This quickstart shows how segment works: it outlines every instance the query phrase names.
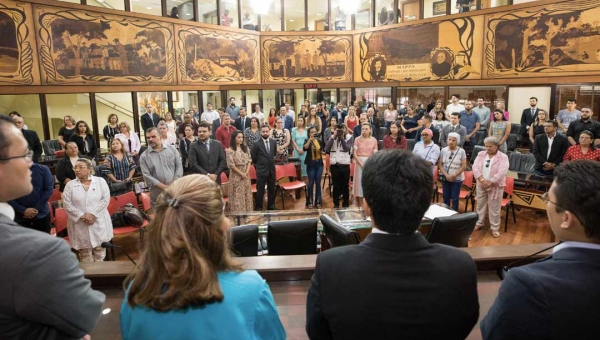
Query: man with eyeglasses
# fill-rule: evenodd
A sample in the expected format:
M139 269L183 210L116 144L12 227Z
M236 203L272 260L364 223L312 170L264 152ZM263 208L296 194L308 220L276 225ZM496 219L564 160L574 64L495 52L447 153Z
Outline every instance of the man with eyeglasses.
M567 137L570 144L573 145L579 144L579 136L581 132L586 130L591 132L594 136L595 140L594 145L600 145L600 122L592 120L593 113L590 107L584 106L581 111L581 117L578 121L573 121L569 126L567 132Z
M540 175L552 175L555 168L557 166L561 163L566 152L569 146L568 140L564 136L557 134L558 124L555 120L545 121L544 128L545 133L537 136L534 141L532 152L536 159L536 162L534 168L536 173Z
M597 286L600 281L600 203L600 163L586 160L579 160L562 164L555 171L554 180L548 192L542 196L552 231L562 243L554 247L552 256L532 264L510 269L504 279L495 302L480 325L483 338L487 340L502 339L600 339L600 328L595 326L600 318L600 291Z
M13 221L16 212L7 202L30 194L33 189L31 182L32 153L28 148L27 142L10 117L0 114L0 195L0 249L2 249L2 265L0 265L0 289L3 293L3 297L0 301L0 337L4 339L57 339L70 338L74 339L89 338L88 334L95 326L101 313L105 297L102 293L92 290L89 280L85 279L76 258L64 240L27 228L23 228Z

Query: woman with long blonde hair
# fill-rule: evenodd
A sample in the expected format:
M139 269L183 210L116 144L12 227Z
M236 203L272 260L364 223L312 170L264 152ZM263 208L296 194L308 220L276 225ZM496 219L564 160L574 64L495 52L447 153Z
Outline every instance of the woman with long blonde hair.
M145 248L142 253L138 270L131 274L125 282L127 292L121 307L120 322L123 339L197 339L201 338L222 339L285 339L285 332L279 319L276 307L269 287L256 271L244 271L241 265L235 262L229 248L227 229L229 224L223 213L224 203L220 186L206 175L193 174L180 178L168 186L157 199L155 207L155 216L149 225Z

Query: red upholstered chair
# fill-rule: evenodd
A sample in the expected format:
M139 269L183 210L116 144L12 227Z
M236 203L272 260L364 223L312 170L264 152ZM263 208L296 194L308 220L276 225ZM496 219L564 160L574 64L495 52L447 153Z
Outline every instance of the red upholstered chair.
M474 179L473 171L464 171L464 179L462 183L462 187L459 194L459 199L465 199L465 214L467 211L468 206L469 200L473 199L473 195L474 187L473 183ZM441 187L437 189L436 198L437 202L437 194L443 194L443 190Z
M149 192L143 192L140 194L141 202L142 200L142 205L144 212L148 213L152 208L151 205L151 200ZM154 216L154 214L149 214L149 215L152 219Z
M256 182L257 178L256 170L254 166L251 163L249 171L250 180ZM257 192L256 183L252 183L251 186L251 191L254 195Z
M48 202L52 202L61 200L62 198L62 194L58 189L54 189L53 192L53 193L48 200Z
M507 193L506 198L502 198L501 205L502 208L506 207L505 216L505 227L504 231L506 232L507 230L508 218L509 214L509 210L512 206L513 222L516 223L516 219L515 208L512 199L513 194L514 190L514 178L510 177L506 177L505 182L504 193ZM476 195L473 195L473 200L471 206L474 212L475 201L477 201Z
M57 235L64 230L67 229L68 216L65 209L63 208L57 208L54 213L55 217L55 225L56 233ZM68 236L67 235L64 239L70 246L70 241Z
M134 207L138 208L138 203L137 198L134 192L131 191L124 194L116 196L110 198L108 209L109 213L111 216L118 211L119 207L121 207L129 203L131 203ZM148 225L148 221L144 221L143 225L139 227L135 226L124 226L117 228L113 228L113 232L114 236L127 234L135 232L140 232L140 241L143 241L144 231L145 227ZM111 248L110 251L113 260L115 260L114 252L114 248Z
M284 191L293 191L299 189L304 188L306 198L307 192L306 185L304 182L297 180L296 173L296 168L294 164L291 163L283 165L276 165L276 177L277 185L276 190L281 190L282 208L285 209L284 204ZM280 183L281 178L282 179L286 177L290 177L290 182L284 183ZM260 197L256 199L261 199Z
M221 184L223 199L226 204L228 204L228 190L224 190L222 186L226 184L230 181L229 180L225 172L222 172L220 175Z

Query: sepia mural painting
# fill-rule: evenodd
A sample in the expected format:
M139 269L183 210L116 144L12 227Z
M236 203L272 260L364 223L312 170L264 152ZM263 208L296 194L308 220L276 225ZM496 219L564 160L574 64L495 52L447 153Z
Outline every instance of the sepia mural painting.
M481 75L481 57L483 16L474 16L436 22L391 28L372 32L363 33L355 36L357 58L360 62L355 65L355 72L359 77L356 81L378 82L385 81L413 81L479 79Z
M259 83L260 68L259 53L259 36L246 33L234 33L226 31L207 29L185 26L178 27L177 39L179 75L181 84L198 84L232 82L245 83Z
M351 36L278 36L276 37L261 37L262 55L262 77L264 83L329 81L334 82L352 82L352 41Z
M172 24L96 13L42 6L35 6L38 29L38 46L41 58L42 81L46 84L123 84L142 83L151 85L156 84L175 84L175 58Z
M582 0L556 3L545 6L534 7L523 10L491 15L487 18L485 54L485 75L489 78L551 76L575 74L587 74L591 71L600 71L600 0Z
M0 5L0 85L39 85L39 76L37 66L37 57L35 51L35 39L33 32L30 28L33 24L31 17L31 5L26 3L19 2L3 1Z

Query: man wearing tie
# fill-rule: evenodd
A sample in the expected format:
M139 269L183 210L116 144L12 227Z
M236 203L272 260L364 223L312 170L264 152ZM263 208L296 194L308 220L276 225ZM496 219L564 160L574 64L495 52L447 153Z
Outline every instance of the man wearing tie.
M251 120L247 115L246 109L244 106L240 107L240 116L235 120L234 125L236 129L241 131L244 132L247 127L250 127L250 120Z
M374 137L379 140L379 128L382 126L379 120L375 115L375 111L372 107L367 110L367 115L368 121L371 125L373 134Z
M153 127L157 127L157 126L159 122L159 116L155 113L153 111L153 106L150 104L146 104L146 113L141 116L141 120L142 128L144 131L144 136L146 136L146 131L151 128Z
M211 125L206 122L200 122L198 129L198 140L190 145L188 153L188 159L190 168L193 173L203 174L208 176L214 181L220 184L220 175L227 168L225 153L221 143L215 140L209 139Z
M450 116L450 120L451 124L447 125L443 128L441 133L440 140L442 147L447 147L447 139L449 134L453 132L460 134L460 138L459 147L463 147L466 135L466 128L460 124L460 114L457 112L453 112Z
M535 121L537 117L538 112L537 103L538 101L536 97L532 97L529 99L530 107L523 110L520 123L521 125L521 129L520 134L525 136L528 140L529 136L528 132L531 126ZM546 118L549 119L549 117Z
M275 166L274 159L277 148L275 139L269 138L270 128L268 124L263 124L261 127L261 135L262 139L254 143L251 152L252 161L255 166L257 177L257 191L255 203L255 210L262 212L264 191L265 183L267 186L267 193L268 199L267 210L275 210Z

